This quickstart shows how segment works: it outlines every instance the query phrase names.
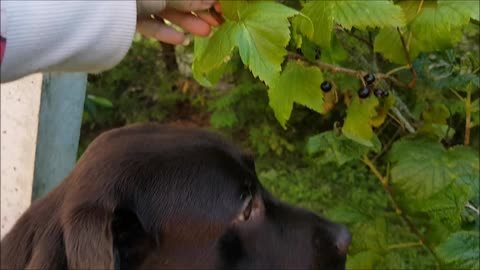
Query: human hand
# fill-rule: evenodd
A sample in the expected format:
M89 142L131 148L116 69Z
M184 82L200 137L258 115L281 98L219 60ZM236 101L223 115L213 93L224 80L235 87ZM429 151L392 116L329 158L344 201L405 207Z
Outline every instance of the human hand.
M220 15L221 11L220 3L216 0L137 0L137 12L138 16L137 31L146 36L154 38L166 43L175 44L180 44L184 42L185 38L185 34L176 30L164 23L163 18L178 26L184 30L198 36L208 36L212 28L220 25L223 21Z

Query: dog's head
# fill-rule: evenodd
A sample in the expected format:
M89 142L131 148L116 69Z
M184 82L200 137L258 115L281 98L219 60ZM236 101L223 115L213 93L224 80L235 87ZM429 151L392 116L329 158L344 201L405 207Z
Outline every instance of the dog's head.
M97 138L89 147L65 182L45 198L45 204L54 196L56 203L44 208L59 207L60 234L65 246L65 262L70 268L113 267L120 269L343 269L350 237L346 228L306 210L294 207L281 202L271 195L261 184L257 178L253 159L215 134L203 130L159 125L136 125L110 131ZM58 201L61 196L63 201L60 207Z
M285 204L273 197L261 184L257 178L253 159L215 134L198 129L143 125L113 131L104 135L91 148L83 158L100 170L103 164L119 176L116 193L124 203L117 208L135 214L142 235L150 237L153 249L147 249L145 259L139 266L158 269L187 268L234 269L343 269L350 236L346 228L308 211ZM113 235L139 235L135 230L129 232L131 218L122 220L118 219L118 231ZM140 243L138 239L125 241L117 246L117 250ZM128 253L118 255L129 265Z

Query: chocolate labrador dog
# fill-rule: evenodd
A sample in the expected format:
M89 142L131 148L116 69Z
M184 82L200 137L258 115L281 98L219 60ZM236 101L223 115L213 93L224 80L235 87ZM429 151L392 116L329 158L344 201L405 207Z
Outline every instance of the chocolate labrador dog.
M70 174L62 183L43 198L33 203L1 242L1 269L258 269L344 269L350 236L346 228L308 211L285 204L273 197L261 184L257 178L253 159L224 140L220 136L201 129L178 127L169 125L142 124L115 129L103 134L93 141Z

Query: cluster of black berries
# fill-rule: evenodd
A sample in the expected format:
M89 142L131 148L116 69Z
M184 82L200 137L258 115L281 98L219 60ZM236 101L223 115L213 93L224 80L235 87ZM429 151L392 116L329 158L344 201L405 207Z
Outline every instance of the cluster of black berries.
M376 79L374 75L370 73L366 75L363 78L366 84L366 86L359 89L357 93L359 97L363 99L368 97L373 90L374 95L378 97L386 97L389 95L388 91L380 89L375 89L375 87L374 83Z

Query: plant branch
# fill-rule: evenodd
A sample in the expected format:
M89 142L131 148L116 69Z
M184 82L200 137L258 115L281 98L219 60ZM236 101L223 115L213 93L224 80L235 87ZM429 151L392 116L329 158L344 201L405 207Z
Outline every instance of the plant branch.
M387 248L387 250L401 249L414 247L418 247L422 246L422 243L420 242L407 242L409 243L404 243L389 245Z
M392 74L401 70L409 69L411 68L410 65L403 65L405 66L401 66L393 69L386 73L386 75L390 75L389 76Z
M406 58L412 74L412 79L410 83L408 84L410 88L414 88L416 84L417 76L415 71L413 68L412 60L409 51L408 46L405 41L405 39L401 31L400 32L400 28L397 27L397 31L399 34L401 40L403 51L404 49L405 56Z
M474 206L468 202L465 207L473 211L475 214L480 215L480 209L478 209Z
M408 130L411 133L415 133L415 129L414 128L408 121L401 113L396 107L394 107L391 109L394 114L403 125L407 131Z
M471 89L468 88L467 91L467 96L465 100L465 106L466 116L464 141L464 145L467 146L470 144L470 140L471 120Z
M387 192L392 202L398 217L399 215L408 226L412 233L413 233L419 238L419 243L429 251L434 257L438 262L439 260L434 251L427 243L424 237L419 230L406 214L402 210L399 205L396 199L392 189L389 185L386 177L383 177L376 167L369 158L365 154L363 161L369 168L374 175L379 179L382 185Z
M301 60L310 64L315 65L321 69L325 70L329 70L335 73L341 73L360 78L363 76L361 75L368 73L367 71L359 70L355 70L342 67L317 61L311 61L305 57L297 53L293 52L288 52L288 58L291 59ZM376 73L375 75L377 79L386 79L390 81L398 86L403 88L408 87L406 84L389 75L382 73Z

